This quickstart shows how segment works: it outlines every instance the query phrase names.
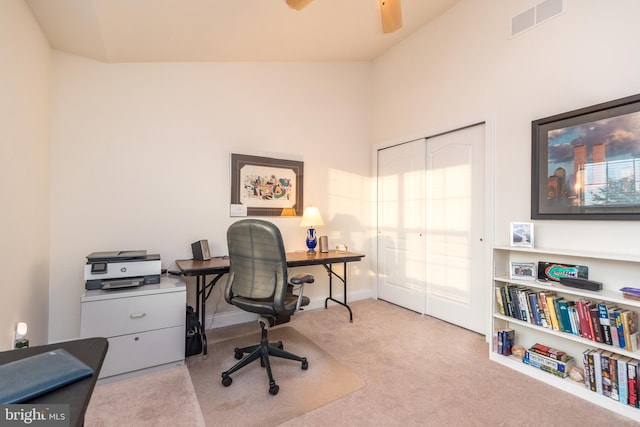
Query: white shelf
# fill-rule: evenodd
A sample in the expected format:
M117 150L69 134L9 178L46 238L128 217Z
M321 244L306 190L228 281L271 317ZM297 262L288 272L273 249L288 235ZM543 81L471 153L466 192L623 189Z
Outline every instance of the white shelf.
M566 250L554 248L547 248L511 246L497 246L493 248L496 250L516 252L522 252L536 254L543 254L595 259L617 261L640 263L640 255L636 254L627 254L605 253L591 251L571 250Z
M497 353L490 353L490 360L494 361L528 376L536 379L557 388L570 393L592 403L634 420L640 420L640 409L622 404L618 401L597 393L586 388L584 384L572 380L568 377L562 378L528 365L513 357L503 356Z
M640 255L630 254L603 254L592 251L568 250L511 246L498 246L493 249L493 262L494 270L492 292L491 326L494 331L500 328L510 328L515 330L515 343L527 347L537 342L562 350L573 356L578 367L582 366L582 353L588 349L601 349L640 360L640 351L632 352L610 345L594 341L566 332L551 329L498 313L495 288L507 284L538 291L555 291L558 295L578 298L582 297L595 302L603 302L640 312L640 301L625 298L619 289L624 286L640 287ZM509 265L511 261L522 262L532 262L549 261L585 265L589 266L589 277L603 283L603 289L599 291L591 291L560 285L559 283L534 280L516 279L509 277ZM570 393L621 415L640 422L640 409L619 402L586 388L584 383L578 383L568 378L560 378L531 366L514 357L505 357L495 352L490 348L490 359L524 374Z

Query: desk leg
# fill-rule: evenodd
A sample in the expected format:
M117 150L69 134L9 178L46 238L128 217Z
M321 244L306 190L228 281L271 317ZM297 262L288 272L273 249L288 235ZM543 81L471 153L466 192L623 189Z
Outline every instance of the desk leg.
M202 337L203 359L207 359L207 340L205 327L206 313L206 297L205 293L206 287L206 275L202 275L200 276L196 276L197 286L197 299L196 304L199 308L200 314L200 322Z
M200 319L202 330L203 359L207 358L208 351L207 346L207 341L205 325L206 317L206 302L216 284L222 277L224 273L220 274L217 274L215 278L208 284L206 282L206 275L196 276L197 286L197 299L196 303L200 308ZM207 293L207 288L209 289Z
M347 263L345 262L343 263L344 267L344 276L342 277L334 271L331 264L323 264L323 266L327 272L329 277L329 297L325 299L325 310L329 300L333 301L347 308L349 312L350 322L353 323L353 316L351 308L347 305ZM332 291L332 277L334 276L339 279L343 284L343 294L344 302L340 301L333 298Z

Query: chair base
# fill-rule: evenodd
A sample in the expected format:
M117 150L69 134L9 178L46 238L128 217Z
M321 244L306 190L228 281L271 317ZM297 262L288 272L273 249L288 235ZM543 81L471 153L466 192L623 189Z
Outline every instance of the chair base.
M260 343L255 345L234 349L236 359L242 359L231 368L221 374L222 378L222 383L225 387L231 385L232 381L230 375L252 362L257 360L261 360L261 366L266 368L269 381L269 393L274 396L279 392L279 387L276 383L273 377L269 357L270 356L287 359L301 362L301 369L304 370L308 369L308 363L307 359L286 351L283 348L283 344L281 341L268 343L267 326L262 318L259 321L261 328L261 338ZM242 360L243 354L249 354Z

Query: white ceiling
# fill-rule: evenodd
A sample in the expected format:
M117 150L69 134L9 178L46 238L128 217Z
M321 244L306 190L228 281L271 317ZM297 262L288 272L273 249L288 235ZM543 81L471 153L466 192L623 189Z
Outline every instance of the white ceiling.
M25 0L49 41L52 48L105 62L190 61L370 61L435 18L461 0L402 0L403 28L393 33L383 35L380 21L378 0L316 0L300 11L291 10L283 0Z

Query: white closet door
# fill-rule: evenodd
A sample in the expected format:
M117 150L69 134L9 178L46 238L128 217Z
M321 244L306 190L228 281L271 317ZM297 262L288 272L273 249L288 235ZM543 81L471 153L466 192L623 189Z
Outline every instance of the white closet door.
M485 262L484 253L485 195L484 148L485 144L485 125L481 124L427 139L427 174L426 179L427 231L426 248L427 258L426 313L446 321L483 334L486 332L486 302L483 285Z
M425 272L425 222L426 218L425 207L425 140L421 139L383 149L378 152L378 297L385 300L424 314L426 277Z

